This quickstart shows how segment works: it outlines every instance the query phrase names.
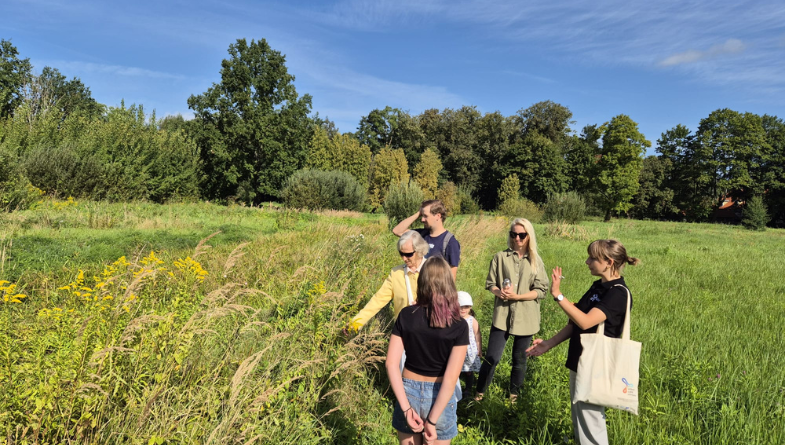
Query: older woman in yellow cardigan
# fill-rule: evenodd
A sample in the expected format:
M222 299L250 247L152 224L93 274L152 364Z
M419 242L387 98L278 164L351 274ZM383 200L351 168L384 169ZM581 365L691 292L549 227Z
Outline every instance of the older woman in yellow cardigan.
M429 246L419 233L410 229L398 239L397 248L404 263L393 268L383 284L366 305L350 322L350 326L355 332L361 328L384 307L392 300L394 309L394 314L396 318L403 308L413 304L416 300L417 292L417 285L420 269L429 250Z

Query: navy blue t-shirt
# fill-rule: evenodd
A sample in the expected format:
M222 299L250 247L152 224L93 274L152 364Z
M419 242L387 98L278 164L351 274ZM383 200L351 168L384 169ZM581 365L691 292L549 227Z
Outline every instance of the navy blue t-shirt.
M431 237L429 229L422 228L424 229L415 229L424 239L428 243L430 248L428 253L425 258L436 257L444 257L445 259L451 267L459 267L460 259L461 250L460 245L456 238L452 236L447 245L446 250L443 255L444 243L444 239L450 231L446 231L435 237Z

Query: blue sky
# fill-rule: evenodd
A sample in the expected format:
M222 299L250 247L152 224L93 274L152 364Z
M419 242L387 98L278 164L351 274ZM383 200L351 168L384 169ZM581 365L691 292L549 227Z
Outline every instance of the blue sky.
M168 114L191 115L186 100L192 94L200 94L219 80L220 63L236 38L267 39L271 46L285 54L299 94L312 94L314 111L335 121L341 131L354 131L360 118L371 110L389 105L417 114L426 109L476 105L481 112L499 111L508 116L541 100L554 100L573 111L576 132L587 124L601 124L619 113L630 115L653 145L662 132L681 123L694 130L700 120L719 107L785 117L785 1L735 2L716 0L633 2L627 0L565 1L446 0L244 1L173 1L1 0L0 5L0 38L11 40L23 57L29 57L37 72L48 64L69 77L80 77L99 102L112 106L137 103L161 117Z

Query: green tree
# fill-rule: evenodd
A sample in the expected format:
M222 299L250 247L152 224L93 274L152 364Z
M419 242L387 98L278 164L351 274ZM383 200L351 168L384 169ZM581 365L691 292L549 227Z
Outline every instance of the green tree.
M652 145L638 130L638 124L626 115L618 115L605 124L602 140L601 156L596 165L597 169L596 182L600 206L605 213L605 221L609 221L613 212L627 212L631 207L633 198L639 189L639 177L642 166L642 157L646 148Z
M756 195L747 201L744 206L742 223L747 229L762 231L766 229L766 226L770 220L766 206L763 200L760 196Z
M174 133L182 132L187 134L188 130L188 123L182 115L178 113L177 115L168 115L166 116L158 122L160 131L161 130Z
M369 178L369 172L372 154L369 147L359 142L356 138L349 134L337 134L331 137L326 129L320 126L315 129L309 147L305 163L306 168L328 171L334 170L349 173L367 190Z
M675 127L661 134L656 151L661 154L662 159L670 162L670 168L666 170L663 180L674 192L673 203L678 211L682 211L691 220L706 220L717 202L710 191L713 181L713 174L707 166L710 159L702 151L700 145L696 144L694 136L687 127L680 124Z
M764 175L763 179L765 190L764 199L775 225L781 228L785 223L785 121L775 116L765 115L762 118L762 124L765 131L768 145L768 151L763 161Z
M671 160L663 156L652 156L646 157L643 161L639 179L639 189L633 200L633 206L630 211L631 215L637 218L659 219L665 217L671 217L678 210L673 204L674 191L670 188L670 184L667 180L671 175L672 164Z
M428 148L422 155L418 164L415 166L413 178L421 188L426 199L434 199L438 187L439 174L442 169L442 164L435 150Z
M327 171L334 170L331 159L332 142L327 130L321 126L315 128L308 146L308 151L305 159L304 166L309 169L313 169L323 171Z
M568 188L577 192L583 195L590 194L592 186L595 167L600 151L600 146L599 142L603 134L596 125L587 125L583 129L580 135L576 135L572 136L565 141L564 155L565 163L564 174L569 180Z
M30 76L23 91L24 100L30 109L27 116L30 123L46 113L55 113L62 121L75 112L83 113L90 118L96 118L102 115L105 110L104 106L98 103L91 95L90 89L77 78L69 80L55 68L46 66L38 76Z
M398 122L402 113L399 109L386 106L383 110L375 109L371 111L368 115L362 117L358 126L355 135L360 142L370 147L373 154L377 153L384 147L400 148L393 145L394 134L398 126Z
M528 146L529 157L525 170L527 175L520 178L522 183L527 184L524 196L539 204L546 202L548 195L561 193L566 191L570 180L565 174L565 162L560 143L552 140L535 132L526 136L522 143Z
M12 45L11 42L4 39L0 41L0 118L5 118L12 115L14 111L23 100L23 87L29 80L32 70L32 66L28 58L22 59L18 58L18 49Z
M482 159L479 152L477 130L482 116L476 107L465 106L456 110L447 108L441 112L435 109L427 110L419 116L420 124L424 134L424 143L430 147L436 147L444 168L444 175L440 178L440 182L449 180L464 188L474 188L479 181L479 177L482 170Z
M398 184L409 180L408 166L404 152L400 149L391 149L384 146L373 158L371 168L369 191L369 200L373 209L378 209L385 202L386 194L391 184Z
M332 151L328 157L333 169L349 173L367 190L369 179L370 167L372 156L370 148L366 145L362 144L355 138L348 134L335 136L331 142Z
M523 137L532 133L536 133L545 137L555 143L559 143L569 135L572 116L572 112L566 107L548 100L536 103L528 108L520 110L514 118L515 121L518 126Z
M189 97L188 103L195 115L191 133L199 146L203 171L202 190L206 198L225 199L232 197L243 202L258 202L266 198L277 198L284 181L303 165L309 142L313 133L313 121L308 117L311 107L311 95L298 96L293 83L294 79L285 66L285 56L270 47L266 40L248 42L239 38L228 50L230 57L221 62L221 82L212 86L203 94Z
M721 109L713 112L700 122L696 135L696 150L703 158L706 175L711 177L710 189L711 197L717 200L722 196L729 195L744 199L755 194L763 193L763 179L762 174L763 158L770 149L760 116L750 113L741 113L727 109Z
M510 143L516 130L513 120L497 111L492 113L486 113L474 126L477 137L477 154L481 161L479 180L474 184L463 184L460 190L471 192L483 205L488 211L496 207L497 192L502 180L505 176L501 172L503 159L510 149Z

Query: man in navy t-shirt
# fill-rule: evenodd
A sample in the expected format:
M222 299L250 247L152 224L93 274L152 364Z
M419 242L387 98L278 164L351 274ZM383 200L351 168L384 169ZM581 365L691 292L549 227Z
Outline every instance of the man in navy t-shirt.
M460 244L451 232L447 231L444 227L444 222L447 216L446 208L440 200L429 200L423 202L419 211L399 223L392 231L396 236L400 236L408 230L411 225L419 218L425 227L422 229L415 229L425 240L429 244L430 248L426 258L440 256L444 257L451 267L453 278L455 278L460 261Z

